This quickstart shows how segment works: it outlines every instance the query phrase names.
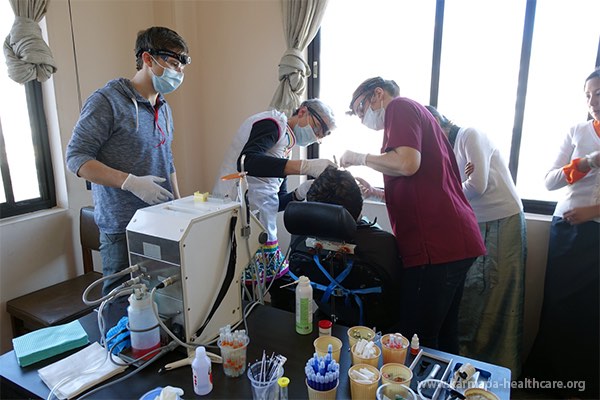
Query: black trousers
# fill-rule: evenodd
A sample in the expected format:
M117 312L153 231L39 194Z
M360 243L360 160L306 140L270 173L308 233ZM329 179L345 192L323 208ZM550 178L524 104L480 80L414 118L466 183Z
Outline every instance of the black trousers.
M415 332L419 337L420 343L425 346L455 354L459 352L458 337L458 313L466 275L475 258L471 258L442 264L433 264L403 269L401 281L401 313L397 330L409 339Z
M599 399L600 349L599 327L600 323L600 224L592 221L577 225L571 225L560 217L553 217L550 233L543 303L538 334L524 368L524 377L543 381L556 382L555 387L542 390L549 396L558 396Z

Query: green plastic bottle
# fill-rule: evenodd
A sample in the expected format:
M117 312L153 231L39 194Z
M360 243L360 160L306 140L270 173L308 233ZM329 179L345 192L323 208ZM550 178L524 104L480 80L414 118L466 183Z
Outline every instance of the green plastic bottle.
M306 335L312 333L313 328L312 313L312 301L313 291L308 277L304 276L300 276L298 283L295 290L296 307L296 332L299 334Z

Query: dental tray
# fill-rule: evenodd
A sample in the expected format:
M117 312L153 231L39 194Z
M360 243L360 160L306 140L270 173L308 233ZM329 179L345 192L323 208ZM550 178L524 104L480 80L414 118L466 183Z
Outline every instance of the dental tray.
M446 381L450 375L452 360L451 358L444 358L421 350L410 364L410 368L413 372L413 378L410 384L410 388L416 393L418 392L417 387L421 381L427 378L437 379L442 381ZM439 387L435 389L429 389L423 394L426 394L428 398L435 400L442 399L442 389ZM429 377L433 366L437 364L440 367L434 375Z

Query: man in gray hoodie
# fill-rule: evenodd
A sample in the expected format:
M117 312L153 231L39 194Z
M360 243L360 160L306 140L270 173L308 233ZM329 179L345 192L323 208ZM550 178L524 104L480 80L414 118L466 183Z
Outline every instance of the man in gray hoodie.
M108 276L123 270L129 266L126 238L126 227L136 211L141 208L180 197L171 148L173 137L173 121L171 109L162 95L175 91L184 79L183 69L191 62L185 40L170 28L152 27L138 33L135 50L137 72L132 79L121 78L110 81L102 88L94 92L85 102L66 151L66 162L69 170L92 183L96 222L100 230L100 250L103 266L103 275ZM103 293L107 294L129 277L114 277L104 282Z

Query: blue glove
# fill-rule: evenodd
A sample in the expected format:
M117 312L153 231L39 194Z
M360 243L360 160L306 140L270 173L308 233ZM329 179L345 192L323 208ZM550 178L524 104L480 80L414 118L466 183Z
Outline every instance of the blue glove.
M125 316L120 319L118 323L108 331L106 335L107 341L107 350L114 346L112 350L113 354L117 355L127 348L131 347L130 333L127 327L129 317Z

